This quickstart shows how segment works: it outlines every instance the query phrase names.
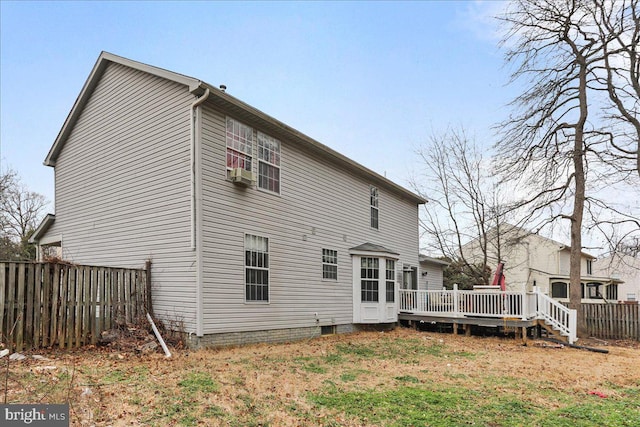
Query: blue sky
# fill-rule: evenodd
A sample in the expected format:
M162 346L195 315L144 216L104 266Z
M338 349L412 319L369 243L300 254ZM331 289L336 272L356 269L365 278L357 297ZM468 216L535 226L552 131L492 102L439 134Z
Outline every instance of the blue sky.
M1 1L0 44L1 170L16 169L28 187L54 201L53 169L41 165L97 58L102 50L201 79L213 85L225 84L231 94L402 185L408 185L409 177L421 167L414 151L434 132L462 124L488 146L492 145L490 126L504 118L514 89L505 87L508 76L496 41L495 24L490 18L502 5L498 2L166 2L31 2Z

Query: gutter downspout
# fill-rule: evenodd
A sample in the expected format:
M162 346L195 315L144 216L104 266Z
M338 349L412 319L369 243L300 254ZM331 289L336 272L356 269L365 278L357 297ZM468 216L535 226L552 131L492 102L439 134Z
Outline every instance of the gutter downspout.
M200 165L196 163L199 161L199 154L196 153L196 146L199 142L199 132L197 131L199 128L196 124L199 118L198 116L199 112L198 107L206 101L211 91L207 88L202 96L196 99L191 106L191 119L190 117L191 131L190 158L191 162L191 249L196 250L196 176Z
M195 251L196 262L196 335L199 337L203 336L203 303L202 298L203 294L202 283L202 245L200 240L196 237L202 226L202 202L201 198L202 188L201 159L201 133L202 129L201 120L201 109L198 107L205 102L211 93L207 87L204 94L193 102L191 106L191 217L191 249Z

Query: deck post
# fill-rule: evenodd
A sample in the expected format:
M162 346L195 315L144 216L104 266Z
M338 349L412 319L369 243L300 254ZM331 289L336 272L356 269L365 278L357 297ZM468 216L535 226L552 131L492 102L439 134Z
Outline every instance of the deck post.
M458 296L458 284L454 282L453 287L453 294L454 316L458 317L459 315Z
M521 320L526 320L528 316L528 301L526 289L525 289L522 296L521 318Z

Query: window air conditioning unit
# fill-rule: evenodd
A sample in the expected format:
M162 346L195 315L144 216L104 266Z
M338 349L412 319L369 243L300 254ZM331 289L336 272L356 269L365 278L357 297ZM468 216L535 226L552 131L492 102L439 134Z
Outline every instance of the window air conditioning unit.
M253 185L255 181L255 177L252 171L245 170L244 168L235 168L231 170L230 177L231 181L235 183L240 185L249 186Z

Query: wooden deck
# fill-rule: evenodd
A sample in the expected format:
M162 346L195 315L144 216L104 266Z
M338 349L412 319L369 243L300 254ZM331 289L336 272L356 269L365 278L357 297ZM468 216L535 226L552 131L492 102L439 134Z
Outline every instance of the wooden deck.
M517 336L526 341L528 328L541 325L550 331L555 331L559 337L564 337L570 344L576 340L576 310L570 310L540 292L472 291L460 291L455 285L453 290L432 291L420 290L400 290L400 298L398 320L412 323L451 324L455 333L462 327L468 336L471 332L471 326L492 327L514 330Z
M528 329L539 325L538 319L532 319L524 320L516 318L476 317L450 317L408 313L400 312L398 315L398 321L406 321L417 328L419 324L427 324L450 325L453 329L453 333L457 335L460 326L466 335L470 335L472 326L492 328L503 328L504 331L514 331L516 338L521 338L523 342L527 342L528 333Z

